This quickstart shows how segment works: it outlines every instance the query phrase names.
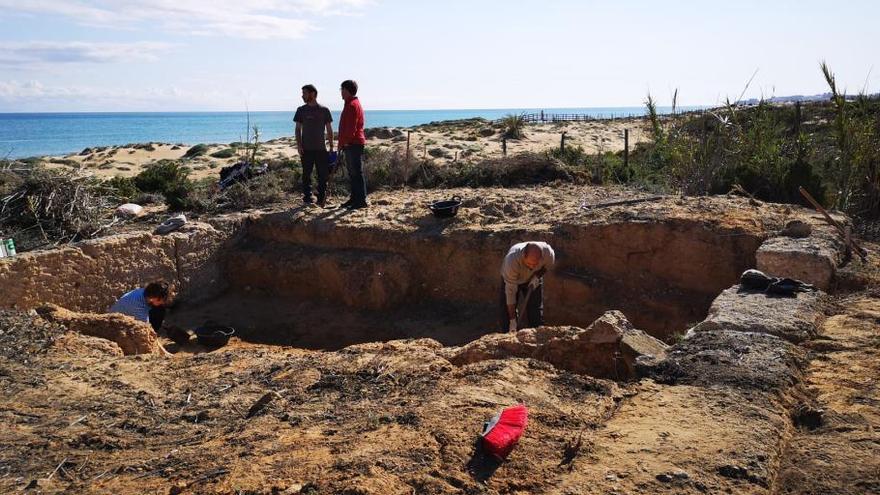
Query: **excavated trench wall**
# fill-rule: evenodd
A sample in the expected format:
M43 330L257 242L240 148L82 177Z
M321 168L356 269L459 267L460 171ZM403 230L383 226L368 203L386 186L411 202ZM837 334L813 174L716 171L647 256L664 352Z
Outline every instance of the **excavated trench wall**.
M628 221L579 225L563 225L541 230L510 230L499 233L475 230L416 232L371 227L341 226L326 218L298 219L285 212L216 220L211 225L198 223L165 237L144 233L121 235L68 247L0 260L0 307L30 309L49 302L77 311L103 311L122 293L158 277L177 282L180 303L209 299L227 290L260 289L282 300L319 299L360 309L384 310L436 301L482 307L495 316L499 299L501 259L511 244L529 239L549 242L557 252L557 265L545 282L547 324L566 324L586 327L606 310L619 309L637 326L663 338L703 319L714 297L734 283L743 270L756 265L755 254L763 239L761 233L722 228L698 220Z
M121 234L102 239L87 241L58 249L21 254L14 257L0 259L0 308L24 310L36 308L46 304L54 304L74 311L91 312L103 312L123 293L153 280L162 279L173 283L181 300L186 301L206 300L216 296L228 287L221 272L222 258L230 247L236 243L243 231L243 219L230 218L214 224L189 224L184 231L162 236L145 233Z
M547 324L589 325L607 309L619 309L638 327L664 337L702 319L716 295L734 283L744 269L755 266L755 254L763 239L761 234L713 227L704 222L677 219L655 222L624 222L589 225L562 225L548 230L491 232L473 230L425 233L353 226L343 228L329 221L294 222L286 212L264 216L250 223L245 240L226 258L225 273L231 288L261 288L280 298L321 298L359 308L376 310L435 301L484 306L493 316L499 303L500 263L510 245L526 240L547 241L557 252L557 265L545 282Z

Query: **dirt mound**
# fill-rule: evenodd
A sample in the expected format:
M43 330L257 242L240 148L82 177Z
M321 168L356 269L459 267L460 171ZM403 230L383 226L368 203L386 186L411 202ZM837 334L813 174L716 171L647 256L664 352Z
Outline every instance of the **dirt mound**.
M804 349L772 335L724 330L714 330L697 333L668 349L666 359L638 361L640 374L654 379L660 383L671 384L690 384L706 386L725 385L767 391L783 391L800 380L806 356Z
M544 327L522 330L513 334L494 334L483 337L461 348L448 350L450 362L461 365L494 359L504 359L514 357L535 359L550 363L558 368L575 373L614 379L628 379L634 377L635 358L644 355L660 358L665 356L665 344L634 328L620 311L608 311L586 329L574 327Z
M66 332L56 339L49 352L53 357L62 358L72 356L98 358L117 357L125 355L119 345L107 339L89 336L74 332Z
M79 313L70 311L55 305L46 305L37 310L41 316L51 322L61 324L70 330L85 335L102 338L116 343L125 355L142 354L164 354L165 351L160 343L157 335L150 325L125 315L114 313L105 314Z

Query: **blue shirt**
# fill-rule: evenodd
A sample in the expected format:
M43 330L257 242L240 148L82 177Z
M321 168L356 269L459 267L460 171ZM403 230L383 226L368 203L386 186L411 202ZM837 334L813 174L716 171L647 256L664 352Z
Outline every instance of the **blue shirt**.
M125 294L110 308L110 312L124 314L145 322L149 322L149 313L151 308L144 295L144 288L137 288Z

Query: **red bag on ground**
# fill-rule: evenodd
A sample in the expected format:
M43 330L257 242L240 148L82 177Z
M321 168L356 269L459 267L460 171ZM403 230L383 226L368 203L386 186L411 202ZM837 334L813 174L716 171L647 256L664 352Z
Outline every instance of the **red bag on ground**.
M523 433L528 423L528 410L525 405L521 404L503 410L484 425L482 436L483 446L486 451L501 460L505 459L516 445Z

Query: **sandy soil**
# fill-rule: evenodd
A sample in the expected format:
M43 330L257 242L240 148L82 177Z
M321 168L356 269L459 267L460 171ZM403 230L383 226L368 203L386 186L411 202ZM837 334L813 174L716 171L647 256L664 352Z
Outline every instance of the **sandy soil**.
M455 367L438 355L439 345L429 340L365 344L329 353L247 343L234 338L229 347L214 351L194 344L167 359L150 356L122 357L93 345L88 339L52 327L10 324L9 316L2 319L4 331L19 338L2 341L0 415L7 426L0 433L0 490L11 492L30 486L34 493L321 493L399 494L422 493L876 493L880 479L876 376L880 363L876 345L880 299L864 294L842 301L839 314L829 319L806 376L810 392L825 415L820 428L789 430L771 402L727 387L665 386L649 381L628 385L569 374L532 360L508 359ZM527 434L506 463L485 458L474 444L481 424L499 408L523 401L533 410ZM740 459L762 459L768 443L790 438L775 482L772 466L750 481L723 470ZM30 352L5 347L11 342L32 345ZM254 406L267 395L272 398L264 408Z
M411 128L389 129L400 136L376 137L373 132L366 146L405 153L406 145L405 133L409 130L411 153L417 157L423 157L443 163L459 160L478 160L502 157L501 131L487 124L473 124L459 125L442 123ZM648 130L641 119L620 119L607 121L529 124L522 139L507 141L508 154L545 151L560 145L561 132L565 132L567 146L579 146L589 153L623 150L624 145L624 129L630 129L630 148L648 139ZM100 177L134 176L147 165L164 159L181 160L192 146L161 143L149 143L140 145L91 148L70 155L45 157L43 161L49 168L84 169ZM221 167L235 163L240 152L226 144L211 144L204 155L185 159L194 179L216 177ZM298 159L296 149L290 137L272 140L262 144L259 156L267 160ZM211 157L214 153L232 149L236 155L230 158Z

